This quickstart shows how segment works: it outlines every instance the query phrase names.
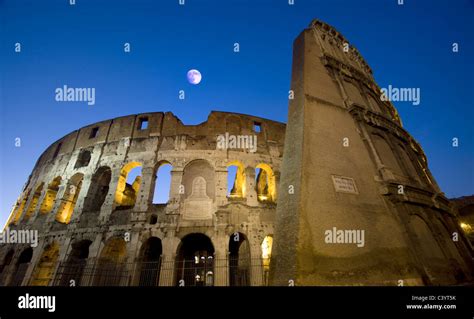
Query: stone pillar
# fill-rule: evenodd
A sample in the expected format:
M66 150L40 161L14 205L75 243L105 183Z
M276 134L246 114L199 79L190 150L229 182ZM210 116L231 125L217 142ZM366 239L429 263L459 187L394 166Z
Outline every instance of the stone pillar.
M40 208L47 193L48 186L49 185L45 183L41 194L38 200L38 202L34 212L32 214L30 218L27 223L27 225L32 225L36 219L39 214Z
M179 208L180 199L183 194L180 194L180 187L182 182L183 172L183 167L174 167L171 171L171 181L169 199L168 204L167 206L168 210L173 211Z
M219 234L212 237L212 241L214 246L215 251L214 256L214 286L229 286L229 276L228 253L227 247L228 243L228 237L221 231Z
M112 170L110 185L108 193L101 208L99 216L99 222L104 223L109 218L116 206L115 201L115 195L119 181L120 176L122 167L120 166Z
M122 280L121 285L124 286L128 286L133 285L137 283L136 276L139 275L140 268L138 266L136 257L138 253L138 248L139 244L140 234L138 231L130 231L130 241L126 243L127 254L126 263L125 267L127 267L125 270L128 275L128 280Z
M226 204L227 202L227 191L228 187L227 182L227 167L217 167L215 171L215 202L217 206L222 206Z
M35 268L40 259L47 244L44 240L44 238L40 238L37 247L33 249L33 254L27 270L23 279L21 286L25 286L30 285Z
M46 223L47 227L51 227L52 225L55 221L58 210L62 202L62 200L66 191L68 187L68 180L64 178L65 182L60 185L55 200L52 210L48 213L48 215L46 219Z
M385 284L389 278L399 278L401 272L414 262L404 235L404 227L394 216L379 193L380 183L376 179L378 168L365 141L366 137L359 128L359 124L345 104L346 99L338 89L336 72L330 72L338 66L330 66L335 50L343 57L344 70L353 66L369 80L374 81L371 72L359 55L345 54L333 43L339 43L335 30L320 21L314 21L312 25L303 31L294 42L291 88L294 92L294 99L290 100L277 207L270 279L272 285L287 285L290 279L297 285L344 285ZM343 231L353 231L364 232L365 238L364 244L328 242L325 235ZM391 264L395 257L399 267L387 268L379 265ZM344 147L343 140L348 138L350 147ZM294 193L287 192L290 186L294 186Z
M255 180L255 168L251 167L246 167L245 170L246 195L247 201L247 205L252 206L256 206L259 204L258 203Z
M154 189L153 187L156 173L154 167L143 167L141 172L142 180L141 185L134 208L134 211L142 212L146 212L148 209L149 203L151 203L153 199Z
M170 231L162 241L162 249L163 247L161 266L159 284L159 286L173 286L178 283L175 283L175 268L176 252L180 242L179 238L175 237L174 232Z
M260 237L256 236L249 236L248 241L249 239L251 260L250 269L251 276L250 285L253 286L263 286L264 282L263 277L264 277L263 270L263 266L261 258L262 254L261 246L257 239ZM251 240L249 238L253 238Z
M83 178L79 196L77 200L71 217L70 224L75 224L78 222L83 211L84 206L84 202L88 193L91 183L92 176L91 174L87 174Z

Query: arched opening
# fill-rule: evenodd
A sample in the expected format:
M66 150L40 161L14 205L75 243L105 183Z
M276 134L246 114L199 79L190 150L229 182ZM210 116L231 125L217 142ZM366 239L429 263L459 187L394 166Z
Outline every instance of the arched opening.
M75 169L88 166L90 162L91 158L91 152L88 150L82 150L79 155L75 164Z
M213 286L214 280L214 259L213 261L214 248L209 237L200 233L194 233L186 236L182 239L177 255L176 264L176 284L182 286Z
M214 177L215 171L209 162L205 160L195 160L186 165L183 171L182 184L184 187L184 197L187 198L192 195L193 185L197 177L201 177L205 180L206 184L206 194L209 198L214 199L215 195L215 181Z
M371 94L366 95L368 96L369 103L373 111L379 113L383 113L378 102L377 101Z
M29 197L30 191L29 189L28 191L24 197L22 199L17 205L15 210L13 214L14 217L12 222L16 225L19 221L22 215L25 208L26 203Z
M276 202L276 185L275 178L272 168L267 164L259 164L256 168L256 185L257 197L258 201L263 202L272 202L272 203Z
M59 177L54 178L48 186L42 203L40 207L40 214L45 214L51 212L54 206L54 205L61 182L61 177L57 176Z
M116 209L120 210L133 208L135 205L141 184L141 164L137 162L131 162L123 167L120 174L116 192L115 197Z
M32 198L29 206L25 214L24 219L26 222L31 217L36 209L37 205L43 189L44 183L40 183L36 188Z
M445 222L439 219L437 223L441 225L442 233L446 243L450 256L450 262L454 276L457 282L458 283L462 283L466 281L466 275L464 272L463 268L465 268L465 262L463 258L460 253L459 249L455 242L452 239L453 233L458 232L455 230L451 232Z
M98 261L94 281L94 286L118 286L126 281L128 278L125 267L126 249L126 243L124 239L120 237L115 237L108 240L101 253Z
M32 277L31 284L33 286L48 286L53 276L55 268L59 255L59 246L55 241L47 246L44 250L42 255L35 269L34 273Z
M418 172L415 167L412 161L407 152L406 148L399 144L400 153L403 160L403 162L407 171L406 172L406 176L410 177L414 179L419 182L420 182L420 178Z
M98 168L92 177L90 186L84 202L84 212L99 212L104 202L109 191L109 187L111 179L111 169L106 166Z
M56 215L56 221L61 223L68 224L71 218L78 198L81 190L83 178L83 173L78 173L73 175L69 181L67 185Z
M59 285L62 286L70 286L73 282L75 286L83 286L83 280L84 270L86 266L89 255L89 248L93 241L87 240L82 240L74 243L70 246L72 248L69 254L66 258L66 262L59 266L56 278L60 278Z
M144 243L141 252L141 268L140 273L139 286L158 286L160 274L161 264L162 244L160 239L156 237L151 237Z
M404 176L399 164L394 154L392 149L386 140L382 137L376 134L372 134L372 140L378 154L384 166L385 166L389 169L398 177Z
M33 254L33 250L31 247L27 247L29 248L24 249L18 258L17 262L16 263L14 272L10 281L10 286L21 286L22 282L23 282L26 272L30 264Z
M150 217L149 222L151 225L155 225L158 221L158 216L156 214L152 214Z
M270 264L272 251L273 241L273 236L271 235L267 235L262 242L261 246L262 252L262 260L264 276L264 281L265 285L268 285L269 274L270 268Z
M228 249L229 253L229 282L230 286L250 286L250 266L251 264L249 243L244 234L237 232L230 236L229 241L229 245Z
M227 166L227 172L228 170L227 179L227 194L228 198L232 199L241 198L245 198L246 193L245 174L244 166L241 162L237 161L231 161Z
M169 199L171 184L171 172L172 168L171 164L166 162L162 162L158 167L156 171L154 186L154 191L152 203L155 204L164 204L168 203Z
M424 262L425 269L433 284L447 283L440 281L440 278L446 278L446 273L451 273L447 268L448 263L444 255L442 250L427 223L420 217L414 214L410 219L410 225L416 235L416 240L419 246L419 252Z
M14 255L14 250L12 249L8 251L8 252L3 259L2 263L0 265L0 286L5 285L5 281L7 276L7 270L9 266L10 265Z

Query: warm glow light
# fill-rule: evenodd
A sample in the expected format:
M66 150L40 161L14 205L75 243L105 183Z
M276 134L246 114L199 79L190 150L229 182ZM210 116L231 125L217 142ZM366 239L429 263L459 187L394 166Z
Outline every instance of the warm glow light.
M266 236L263 241L261 246L262 250L262 257L263 259L267 259L271 258L271 254L272 248L273 240L272 236Z
M258 195L258 197L260 201L264 201L268 199L268 197L264 195Z
M468 233L472 232L472 226L470 224L464 223L462 223L464 222L460 223L461 228L467 233Z

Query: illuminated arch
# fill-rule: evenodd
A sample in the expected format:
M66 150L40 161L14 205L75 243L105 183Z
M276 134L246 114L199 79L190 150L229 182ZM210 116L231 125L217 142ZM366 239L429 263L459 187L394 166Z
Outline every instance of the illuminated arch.
M273 235L267 235L263 240L261 244L262 256L261 254L263 268L264 278L264 282L268 285L270 266L271 259L273 244Z
M31 280L31 286L48 286L53 276L56 265L59 255L59 245L57 242L53 242L45 248L39 261L35 268L35 270Z
M68 224L70 221L82 187L83 177L83 173L78 173L73 175L69 181L67 185L56 215L56 219L58 222Z
M257 197L259 201L266 202L276 202L276 185L275 176L273 170L268 164L262 163L256 166L256 169L260 169L260 171L256 177L256 185Z
M227 164L228 174L228 197L233 198L246 198L246 178L244 165L238 160L233 160ZM236 167L235 174L234 176L230 176L234 172L229 172L229 167Z
M13 217L11 221L13 224L17 224L19 221L22 215L27 201L30 193L30 191L29 189L25 196L22 197L21 201L17 203L12 214Z
M27 210L23 219L26 221L30 218L36 209L40 196L41 196L44 185L44 182L41 182L36 188L29 206Z
M94 277L94 286L117 286L121 284L122 280L126 279L125 269L126 247L126 241L121 237L111 237L106 243L101 252Z
M127 208L133 207L135 205L137 196L140 188L141 182L141 176L137 175L135 179L131 185L127 183L127 178L131 170L138 167L142 167L142 164L138 162L130 162L123 167L120 174L115 195L115 202L118 208L122 207Z
M58 176L53 179L49 184L47 188L46 193L40 206L40 214L46 214L52 211L59 189L62 180L60 176Z

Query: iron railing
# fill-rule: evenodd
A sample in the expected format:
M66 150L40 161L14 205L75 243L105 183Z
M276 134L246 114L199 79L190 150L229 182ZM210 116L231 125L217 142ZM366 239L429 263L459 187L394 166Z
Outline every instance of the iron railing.
M98 259L78 260L70 262L63 262L58 265L52 285L61 286L181 286L259 286L266 285L268 281L268 270L264 267L261 259L242 259L236 258L220 259L208 258L202 259L190 259L164 260L160 259L153 261L117 262L117 263Z

